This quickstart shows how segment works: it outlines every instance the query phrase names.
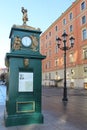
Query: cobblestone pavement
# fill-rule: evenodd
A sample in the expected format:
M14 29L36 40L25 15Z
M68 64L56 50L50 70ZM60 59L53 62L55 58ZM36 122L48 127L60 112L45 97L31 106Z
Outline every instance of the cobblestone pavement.
M68 99L68 102L66 103L62 102L63 89L59 88L45 88L47 89L43 89L43 97L44 95L43 102L43 109L51 113L49 114L55 117L56 118L57 116L57 120L61 120L61 124L62 122L64 126L72 125L70 126L76 127L73 129L86 130L87 128L87 90L83 89L69 89L67 90L68 94L67 93L68 97L67 95ZM67 129L67 130L71 130L71 127Z
M62 96L63 94L63 88L49 87L43 87L42 91L43 89L43 94L46 96ZM67 96L70 96L68 97L73 96L87 96L87 90L85 89L75 89L67 88Z
M5 95L1 94L0 97L2 95L2 97L0 101L1 102L0 107L0 130L49 130L47 129L54 130L86 130L87 128L87 90L77 90L69 89L68 92L68 102L66 103L62 102L62 97L63 89L55 88L43 88L42 95L42 112L44 116L44 124L37 124L21 126L5 127L4 124L3 116L4 114L4 105ZM5 93L5 91L6 90L1 90L4 91L3 93ZM3 104L2 102L3 100ZM0 92L1 93L1 91Z

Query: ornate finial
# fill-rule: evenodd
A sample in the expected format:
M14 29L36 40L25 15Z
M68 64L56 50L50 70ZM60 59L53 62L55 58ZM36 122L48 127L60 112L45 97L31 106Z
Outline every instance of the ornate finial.
M27 20L28 22L27 10L26 8L25 10L23 6L21 9L21 11L23 14L23 19L22 17L23 23L23 25L26 25Z

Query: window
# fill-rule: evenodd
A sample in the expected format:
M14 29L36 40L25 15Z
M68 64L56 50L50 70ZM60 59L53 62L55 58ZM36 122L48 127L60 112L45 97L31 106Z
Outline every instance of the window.
M58 46L56 45L55 49L55 53L58 53Z
M82 24L85 24L86 22L86 16L83 16L82 19Z
M87 39L87 30L85 29L83 29L82 32L82 38L83 40Z
M55 31L58 31L58 28L59 27L55 26Z
M73 30L73 26L71 24L70 26L70 32L74 31Z
M70 57L69 55L70 59L70 62L74 62L74 58L73 53L70 53Z
M51 66L51 62L49 60L47 63L47 68L50 68Z
M74 69L71 69L71 75L74 75L75 73Z
M66 23L66 19L63 19L63 25L67 24Z
M46 34L46 40L48 38Z
M85 1L81 3L81 10L84 10L86 8L86 4Z
M87 83L84 83L84 88L87 89Z
M47 69L47 62L45 65L45 69Z
M73 16L72 11L69 15L69 19L72 20Z
M47 79L48 78L46 73L45 75L45 79Z
M52 67L51 66L51 62L49 60L45 65L45 69Z
M49 41L49 46L51 46L51 41Z
M51 36L51 32L49 32L49 36Z
M87 67L84 67L84 72L87 72Z
M58 66L59 60L57 57L55 60L55 66Z
M51 73L49 73L49 79L51 79Z
M58 72L56 72L57 77L58 76Z
M87 59L87 48L85 49L83 49L83 59Z
M58 72L56 72L55 75L55 79L58 79Z

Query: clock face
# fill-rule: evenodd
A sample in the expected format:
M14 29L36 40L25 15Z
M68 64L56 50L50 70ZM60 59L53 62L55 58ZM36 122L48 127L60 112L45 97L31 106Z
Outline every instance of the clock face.
M22 38L22 43L25 47L29 47L31 44L31 38L27 36L26 36Z

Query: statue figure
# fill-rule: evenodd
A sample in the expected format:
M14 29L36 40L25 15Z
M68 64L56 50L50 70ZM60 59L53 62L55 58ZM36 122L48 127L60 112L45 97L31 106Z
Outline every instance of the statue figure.
M23 6L21 10L21 11L23 14L23 18L22 18L24 26L25 24L26 26L26 21L28 21L27 10L26 8L25 10Z

